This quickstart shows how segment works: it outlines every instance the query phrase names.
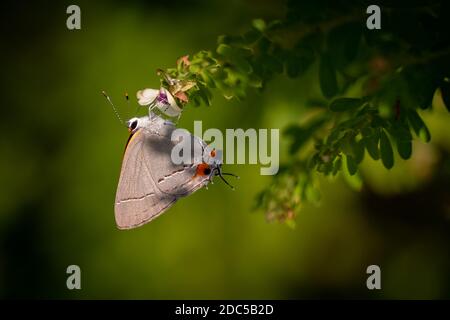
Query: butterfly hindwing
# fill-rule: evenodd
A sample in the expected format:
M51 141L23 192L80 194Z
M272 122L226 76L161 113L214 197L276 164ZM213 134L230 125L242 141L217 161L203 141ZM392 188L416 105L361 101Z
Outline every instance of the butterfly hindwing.
M164 122L160 117L153 119L147 126L138 130L129 141L125 153L115 201L115 212L116 222L119 229L128 229L137 227L150 221L158 216L175 203L178 198L189 195L204 186L207 177L196 176L196 165L199 160L195 157L187 164L173 164L171 157L172 148L176 143L171 141L171 134L175 128L173 124ZM193 146L204 147L204 142L190 134Z

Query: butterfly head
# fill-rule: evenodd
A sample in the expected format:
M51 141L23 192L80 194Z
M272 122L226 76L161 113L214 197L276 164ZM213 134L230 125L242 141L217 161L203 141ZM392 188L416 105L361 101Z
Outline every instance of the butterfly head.
M212 149L208 147L204 148L203 162L197 165L196 170L196 176L200 176L207 177L209 182L216 176L218 176L229 186L234 190L234 187L230 184L227 181L224 177L226 175L233 176L239 179L237 175L230 173L226 173L222 172L222 155L220 150Z
M126 124L128 128L128 131L133 134L134 133L139 129L146 126L148 124L149 120L149 118L147 117L143 117L137 118L139 117L134 117L127 121Z

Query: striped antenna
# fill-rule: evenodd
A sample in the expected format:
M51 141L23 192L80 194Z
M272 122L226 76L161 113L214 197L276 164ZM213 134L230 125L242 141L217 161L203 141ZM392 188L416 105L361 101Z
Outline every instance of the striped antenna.
M113 103L111 99L105 91L101 91L102 95L105 97L112 107L114 112L119 120L124 126L125 124L118 112L117 109Z

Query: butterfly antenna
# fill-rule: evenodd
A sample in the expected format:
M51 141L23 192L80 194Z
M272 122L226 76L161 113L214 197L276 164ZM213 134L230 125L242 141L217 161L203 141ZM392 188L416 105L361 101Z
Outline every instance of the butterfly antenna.
M222 172L221 171L220 167L219 167L215 170L218 170L216 171L216 175L218 175L232 190L236 190L234 189L236 188L229 183L227 181L223 176Z
M240 177L239 176L232 173L227 173L221 172L222 175L232 176L236 178L236 179L240 179Z
M102 93L102 94L107 100L112 107L115 114L119 120L123 125L125 125L124 121L123 121L118 112L117 109L113 103L111 99L105 91L100 92Z

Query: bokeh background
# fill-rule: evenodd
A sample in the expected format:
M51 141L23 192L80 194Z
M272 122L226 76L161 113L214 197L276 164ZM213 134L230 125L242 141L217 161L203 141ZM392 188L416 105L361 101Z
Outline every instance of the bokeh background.
M449 161L450 141L449 116L437 95L434 110L421 113L430 128L433 141L429 144L415 143L412 160L398 160L391 172L366 157L362 171L366 184L361 192L353 191L342 178L321 183L322 197L321 206L305 205L297 219L297 227L292 229L283 224L267 223L262 212L252 210L255 195L273 180L259 174L260 165L228 165L225 170L241 175L235 192L219 182L180 201L166 213L151 223L132 231L120 231L115 228L113 206L123 150L128 135L99 91L106 90L117 104L123 118L136 116L135 92L145 87L158 87L159 81L154 70L174 66L178 57L205 49L213 49L220 34L238 34L247 30L254 18L277 19L286 13L282 1L241 1L76 1L81 8L82 30L70 32L66 27L66 9L72 2L39 1L34 3L16 1L2 7L2 99L0 137L0 298L159 299L217 299L372 298L429 299L450 297L450 228ZM312 72L296 80L278 77L261 93L253 92L243 101L228 101L216 95L212 107L187 108L179 125L192 130L194 120L203 120L203 128L283 128L302 119L305 102L319 93L318 83ZM366 267L372 264L380 265L382 272L382 291L369 291L366 287ZM66 287L66 267L72 264L80 265L82 273L82 290L69 291ZM281 160L286 161L288 142L281 138ZM128 107L123 97L125 91L130 93L132 103Z

